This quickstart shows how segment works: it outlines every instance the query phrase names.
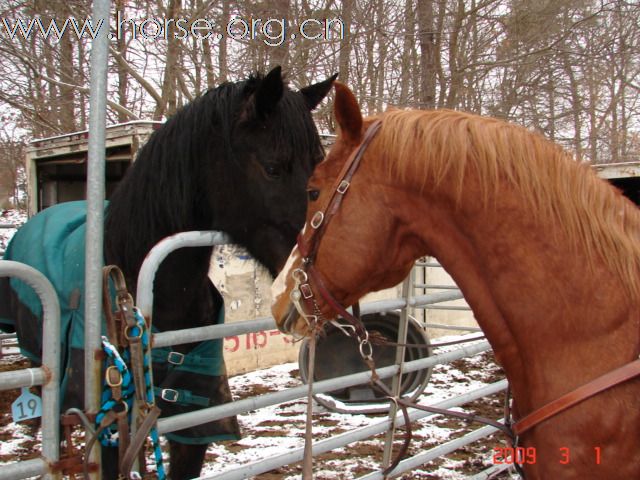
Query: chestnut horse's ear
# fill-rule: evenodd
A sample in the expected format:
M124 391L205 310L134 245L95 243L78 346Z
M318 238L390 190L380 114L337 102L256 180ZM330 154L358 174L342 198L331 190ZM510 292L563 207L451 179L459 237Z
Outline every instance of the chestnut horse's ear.
M362 136L362 132L363 120L360 108L355 97L349 88L340 82L334 82L334 87L336 91L334 106L334 111L336 120L340 128L340 134L347 140L356 144L360 143Z

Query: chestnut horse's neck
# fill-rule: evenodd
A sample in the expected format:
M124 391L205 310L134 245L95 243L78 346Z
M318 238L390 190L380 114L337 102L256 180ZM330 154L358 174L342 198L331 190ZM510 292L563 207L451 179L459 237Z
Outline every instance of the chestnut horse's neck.
M461 194L457 192L457 185L445 178L436 185L411 185L412 179L396 191L399 197L395 214L410 232L403 232L421 238L423 251L416 251L416 255L430 254L436 257L460 287L491 344L511 383L518 415L523 416L579 386L636 358L640 351L640 304L626 278L588 242L576 241L561 222L551 216L535 215L514 186L502 179L495 189L496 195L487 197L479 179L470 168L466 174ZM632 417L636 449L640 435L640 418L637 407L637 382L630 382L614 390L623 393L612 402L609 391L534 429L523 441L523 445L533 445L549 465L557 465L564 448L575 449L574 454L591 455L594 449L615 436L617 426L604 423L601 412L606 410L614 423L635 407ZM528 466L533 478L579 478L585 466L560 464L565 468L557 471L538 465ZM637 236L640 231L640 216L636 207L620 196L616 207L625 218L624 233ZM601 430L602 434L593 438L594 445L587 450L579 439L592 430ZM626 255L623 242L611 248L611 255ZM634 476L640 469L639 465L631 465ZM610 412L612 403L621 410Z

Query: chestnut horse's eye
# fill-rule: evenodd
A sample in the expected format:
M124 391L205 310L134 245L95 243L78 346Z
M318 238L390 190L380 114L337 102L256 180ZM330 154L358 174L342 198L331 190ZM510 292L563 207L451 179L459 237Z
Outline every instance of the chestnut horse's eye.
M308 197L311 202L315 201L319 198L320 192L319 190L311 189L312 190L308 190Z

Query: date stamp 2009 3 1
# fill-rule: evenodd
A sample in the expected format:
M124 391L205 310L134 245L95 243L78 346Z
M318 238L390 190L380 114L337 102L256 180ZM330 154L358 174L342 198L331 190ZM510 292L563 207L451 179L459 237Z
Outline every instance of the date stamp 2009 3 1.
M537 460L537 454L536 447L504 447L498 446L493 449L494 453L492 460L493 465L504 464L516 464L521 465L532 464L536 464ZM571 453L569 448L565 447L560 447L558 453L558 462L563 465L571 464ZM602 458L602 451L601 447L593 447L593 459L594 465L600 465Z

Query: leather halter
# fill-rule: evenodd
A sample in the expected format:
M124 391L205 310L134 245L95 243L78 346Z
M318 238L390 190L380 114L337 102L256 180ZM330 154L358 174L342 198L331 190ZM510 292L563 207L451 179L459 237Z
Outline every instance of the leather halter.
M369 126L361 142L348 158L332 186L332 194L325 208L316 212L311 219L309 223L311 234L308 239L304 238L303 233L298 234L297 245L303 258L302 268L294 270L293 275L298 287L294 292L299 292L298 298L293 298L295 304L297 300L303 302L307 308L305 312L298 308L300 314L306 318L310 316L318 318L319 314L319 309L314 299L314 294L310 284L312 284L318 295L331 307L333 311L347 321L353 332L342 331L356 337L360 340L362 350L362 343L367 341L368 335L361 321L349 312L335 298L326 286L321 274L316 270L314 264L320 241L326 230L326 226L337 212L348 189L351 181L367 148L381 127L383 122L378 120ZM296 279L296 275L302 278ZM358 308L354 305L354 310Z

